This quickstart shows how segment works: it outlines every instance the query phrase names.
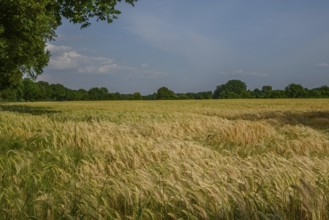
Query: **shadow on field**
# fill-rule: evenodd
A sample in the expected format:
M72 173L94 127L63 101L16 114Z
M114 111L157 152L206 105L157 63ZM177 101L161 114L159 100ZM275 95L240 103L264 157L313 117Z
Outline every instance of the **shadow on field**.
M299 125L308 126L320 130L329 130L329 111L320 111L298 112L294 112L288 111L284 112L274 111L270 111L268 112L261 112L255 113L238 115L231 117L227 117L227 119L232 120L238 120L238 119L254 121L261 120L270 120L270 119L274 120L281 125Z
M7 105L4 104L0 105L0 111L5 111L9 112L22 113L34 115L46 115L53 114L61 112L60 111L47 108L43 107L35 107L24 105Z

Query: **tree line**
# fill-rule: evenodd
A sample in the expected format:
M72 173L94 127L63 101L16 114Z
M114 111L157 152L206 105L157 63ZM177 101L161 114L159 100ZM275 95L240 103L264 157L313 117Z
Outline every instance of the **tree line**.
M253 98L329 98L329 86L322 86L318 88L308 89L299 84L290 84L283 90L273 90L271 85L266 85L259 89L258 88L251 90L247 89L246 83L240 80L230 80L224 84L218 85L214 91L209 91L193 93L176 93L166 87L162 87L152 94L143 96L139 91L132 94L110 93L106 87L95 87L88 90L82 89L75 90L67 88L61 84L53 84L43 81L36 82L26 77L19 86L14 88L9 88L0 90L0 101L67 101L90 100L164 100L187 99L220 99Z

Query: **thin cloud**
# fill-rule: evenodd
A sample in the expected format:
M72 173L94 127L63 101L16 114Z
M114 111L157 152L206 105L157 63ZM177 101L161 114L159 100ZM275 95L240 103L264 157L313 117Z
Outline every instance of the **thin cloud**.
M329 64L327 63L323 63L325 62L317 64L315 66L324 68L328 68L329 66Z
M242 70L236 70L232 72L231 75L238 76L245 76L260 77L265 77L269 76L269 74L261 72L248 71Z
M230 72L221 72L221 75L228 76L233 76L233 77L238 76L245 77L243 76L252 77L268 77L269 75L269 74L261 72L250 71L246 71L242 69L236 69L238 70L234 70Z
M151 13L144 14L138 13L140 14L133 14L128 22L129 31L140 38L147 42L154 47L164 51L171 52L181 55L194 61L209 60L224 58L228 51L219 41L219 39L215 39L191 27L185 26L179 26L172 22L168 19L159 17L160 16L149 14Z
M160 71L147 68L148 66L149 65L133 66L127 66L119 65L121 66L118 66L115 76L120 76L126 80L145 79L156 79L161 78L167 76L167 73Z

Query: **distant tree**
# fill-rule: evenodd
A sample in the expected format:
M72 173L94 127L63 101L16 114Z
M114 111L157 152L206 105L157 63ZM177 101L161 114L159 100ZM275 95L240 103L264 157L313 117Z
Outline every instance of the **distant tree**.
M249 92L247 91L247 87L245 83L243 81L239 80L230 80L225 84L219 85L214 92L213 98L214 97L215 99L222 98L245 98L250 96Z
M284 90L273 90L271 93L271 97L274 98L287 98L287 96Z
M109 92L107 88L103 87L100 88L101 95L101 99L104 100L108 99L108 96Z
M77 96L78 92L75 90L74 90L66 88L66 96L65 100L71 101L78 100L78 94Z
M143 98L142 95L138 92L136 92L132 94L132 99L135 100L141 100Z
M318 89L315 88L308 91L308 97L311 98L320 98L324 97L322 94Z
M25 78L23 81L23 97L25 100L34 101L41 100L43 95L43 92L40 86L32 80L28 78Z
M264 98L271 98L272 93L273 89L272 91L272 86L268 85L266 85L262 87L262 93Z
M305 88L298 84L291 84L284 89L286 90L273 90L271 86L263 86L261 91L257 88L252 91L246 89L247 87L244 82L237 80L231 80L224 84L216 87L214 94L210 91L194 93L175 93L166 87L159 88L157 92L149 95L143 96L138 92L131 94L109 93L107 88L103 87L99 88L98 87L92 88L88 91L81 89L77 90L69 89L60 84L50 84L47 82L42 81L36 82L29 78L25 78L18 87L8 87L10 88L0 90L0 101L29 101L52 100L56 101L75 100L135 100L178 99L209 99L213 97L226 98L329 98L329 86L322 86L318 88L309 89Z
M200 92L196 93L195 97L193 98L198 99L211 99L213 96L213 92L211 91L207 91L203 92Z
M152 93L154 94L147 95L143 97L143 99L148 100L156 100L157 99L156 94L157 93Z
M321 86L321 87L313 89L314 90L318 92L319 93L318 97L327 98L329 97L329 87L327 86Z
M88 91L88 95L90 100L104 100L108 99L108 92L107 88L103 87L99 88L95 87L93 88L92 88Z
M253 90L252 93L252 97L255 98L263 98L263 92L257 88Z
M19 86L14 88L9 88L2 90L0 90L0 101L7 101L11 102L22 101L23 97L22 90L22 85Z
M299 84L289 84L285 89L286 96L290 98L302 98L306 97L307 93L307 92L304 87L303 87Z
M156 94L156 99L162 100L171 99L175 99L175 95L173 91L170 90L166 87L162 87L160 88L159 88Z
M180 94L175 94L175 99L183 100L194 99L192 95L191 97L191 94L187 93L178 93Z
M110 93L109 95L109 99L112 100L120 100L121 98L121 94L117 92L115 93Z
M77 92L77 100L88 100L89 98L88 92L84 89L79 89Z
M207 92L190 93L192 92L186 93L184 93L176 94L176 98L179 99L211 99L213 96L212 91L206 91Z
M44 81L38 81L37 84L39 88L40 92L40 100L50 100L51 94L51 89L49 83Z
M50 85L51 91L51 99L54 100L58 101L62 101L66 100L66 93L67 89L61 84L52 84Z

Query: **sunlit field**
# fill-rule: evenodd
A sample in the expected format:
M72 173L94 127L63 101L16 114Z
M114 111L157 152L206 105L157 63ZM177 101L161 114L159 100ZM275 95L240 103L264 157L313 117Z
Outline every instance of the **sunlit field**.
M198 101L129 101L32 103L0 104L0 219L329 219L329 99L312 99L286 100L220 100Z

